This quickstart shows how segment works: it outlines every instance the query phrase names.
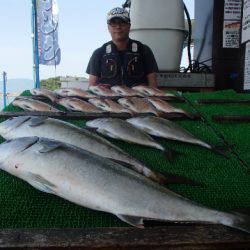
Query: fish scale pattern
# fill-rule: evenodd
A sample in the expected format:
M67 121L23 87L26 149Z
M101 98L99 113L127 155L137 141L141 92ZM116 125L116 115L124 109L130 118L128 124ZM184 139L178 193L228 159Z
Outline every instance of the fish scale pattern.
M230 159L226 159L203 148L196 146L179 143L162 139L157 139L158 142L181 153L172 163L167 162L163 153L157 150L108 139L135 157L143 161L153 169L163 172L167 171L174 174L179 174L203 183L204 187L192 187L185 185L170 184L169 188L198 203L217 209L228 211L239 208L250 208L250 177L233 155L229 154ZM56 196L38 191L25 182L0 170L0 228L80 228L129 226L112 215L105 213L94 211L71 203ZM222 114L226 115L235 114L249 115L250 109L248 105L237 105L196 105L199 110L212 124L217 129L222 132L226 139L232 144L239 155L250 165L250 123L235 123L230 122L218 123L211 122L211 116L215 114ZM215 145L221 145L220 139L201 121L178 121L176 122L198 137ZM207 98L223 99L228 98L238 99L250 98L250 94L238 94L233 91L221 91L210 93L186 93L185 96L195 104L195 100ZM174 104L191 112L193 112L187 104L178 103ZM71 122L79 126L84 127L86 121L76 121L72 120ZM6 110L13 110L17 111L22 110L9 105ZM29 91L25 91L22 95L30 95ZM4 141L1 137L0 144Z

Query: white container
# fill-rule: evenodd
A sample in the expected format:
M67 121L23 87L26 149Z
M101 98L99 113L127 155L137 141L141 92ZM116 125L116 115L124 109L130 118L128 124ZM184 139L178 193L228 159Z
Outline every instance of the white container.
M131 28L130 37L147 45L151 48L155 56L160 71L179 71L185 35L184 8L183 0L132 0L130 13L131 19Z

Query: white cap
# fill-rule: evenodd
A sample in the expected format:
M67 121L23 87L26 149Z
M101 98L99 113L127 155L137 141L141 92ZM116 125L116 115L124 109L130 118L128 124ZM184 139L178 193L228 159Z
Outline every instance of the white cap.
M107 21L109 24L111 20L115 18L121 19L126 22L129 23L130 23L130 18L129 13L126 9L118 7L114 8L108 12L107 17Z

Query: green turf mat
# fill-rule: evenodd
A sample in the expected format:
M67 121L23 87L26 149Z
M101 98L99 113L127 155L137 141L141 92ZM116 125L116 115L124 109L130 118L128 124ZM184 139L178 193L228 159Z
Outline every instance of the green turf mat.
M153 169L163 171L179 174L201 182L206 186L202 187L191 187L184 185L169 185L169 188L192 200L213 208L224 210L229 210L239 208L250 208L250 180L249 175L242 167L233 155L229 155L231 159L226 159L206 149L196 146L167 141L163 139L157 139L157 141L168 147L172 148L183 153L172 163L168 163L165 158L162 152L144 147L121 142L114 140L109 140L135 157L141 160ZM8 174L0 170L0 228L52 228L103 227L128 226L112 215L94 211L73 204L58 197L40 192L36 190L27 183ZM250 165L250 153L249 149L250 135L250 125L247 123L226 122L222 123L215 123L211 121L211 116L215 114L224 114L228 115L233 114L250 114L249 105L199 105L194 102L198 99L210 98L219 99L229 98L250 99L250 94L238 94L233 91L222 91L210 93L186 93L185 96L194 103L199 110L209 121L213 126L221 132L230 143L234 145L236 152ZM175 121L180 124L198 137L215 145L221 145L219 138L201 121L185 121ZM191 112L192 111L187 104L177 103L175 105L186 109ZM72 121L71 122L79 126L84 126L85 121ZM9 105L6 110L22 110ZM30 95L27 90L23 95ZM0 138L0 143L4 141Z

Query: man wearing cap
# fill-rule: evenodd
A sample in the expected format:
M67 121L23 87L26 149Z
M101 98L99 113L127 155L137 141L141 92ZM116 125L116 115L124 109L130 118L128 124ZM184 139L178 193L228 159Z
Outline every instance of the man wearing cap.
M156 74L154 73L158 71L157 64L151 49L147 46L138 41L133 40L129 38L130 26L130 19L129 14L126 9L117 7L110 11L107 16L108 29L112 37L112 41L106 43L101 47L95 50L90 60L86 71L89 75L89 86L96 85L100 85L110 87L116 85L124 85L131 87L138 85L147 85L153 87L157 87Z

